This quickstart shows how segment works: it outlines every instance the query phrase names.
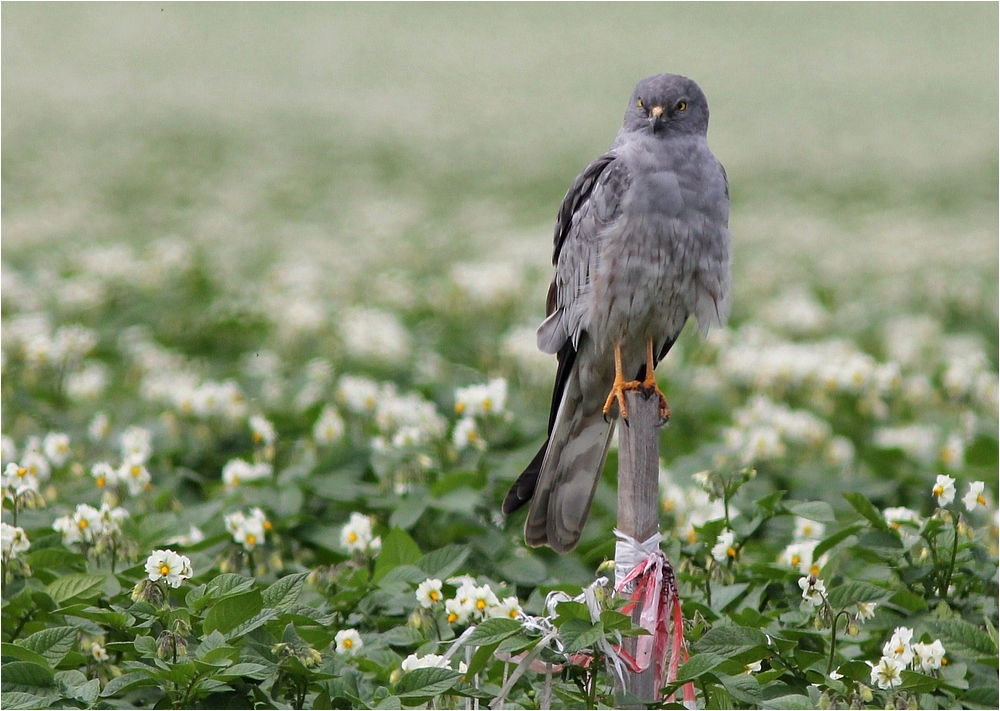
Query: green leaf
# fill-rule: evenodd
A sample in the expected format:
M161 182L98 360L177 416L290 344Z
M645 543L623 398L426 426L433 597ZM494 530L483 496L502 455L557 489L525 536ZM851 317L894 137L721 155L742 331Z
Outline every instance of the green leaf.
M407 564L415 564L423 555L415 541L402 528L394 527L383 539L382 549L376 561L373 578L373 582L377 582L386 574L398 565Z
M593 647L596 642L604 637L603 625L600 621L592 624L586 621L573 618L560 627L560 635L567 653L573 653L585 648Z
M842 493L842 495L854 509L873 525L877 529L884 530L888 528L888 525L880 512L872 505L867 497L862 494L855 492Z
M872 584L862 581L850 581L832 588L828 590L828 601L835 610L840 610L851 604L859 602L874 602L884 600L890 596L891 592Z
M731 625L712 628L699 640L693 646L695 651L704 653L713 652L724 657L731 657L755 647L767 647L767 641L764 633L758 629Z
M197 658L202 659L210 652L215 649L224 647L226 641L224 635L217 631L213 631L203 637L195 655Z
M797 694L792 694L777 697L763 701L761 707L765 709L796 711L804 709L813 709L816 707L808 696Z
M78 630L73 627L53 627L35 633L15 642L15 644L38 654L45 659L50 667L56 667L72 649L76 642Z
M35 687L52 687L54 683L53 673L45 666L26 661L13 661L2 666L2 682L4 686L13 685Z
M556 604L556 608L557 616L553 623L559 628L566 622L573 619L577 619L586 621L588 625L592 623L589 609L586 604L574 601L567 601Z
M205 631L217 630L226 633L260 613L263 605L262 596L259 590L251 590L240 594L223 598L210 607L203 622L203 627Z
M26 649L14 643L2 643L0 646L0 653L4 657L9 657L23 661L34 663L47 668L51 666L47 660L39 654L29 649Z
M259 680L264 679L270 671L266 666L257 663L241 662L214 673L213 677L221 679L227 679L241 677L247 677Z
M724 657L714 653L698 653L691 656L678 670L677 683L687 682L698 678L704 674L710 671L724 661Z
M244 622L237 625L226 634L227 640L233 640L246 634L264 625L271 620L277 618L279 613L275 610L271 608L264 608L260 612Z
M445 580L456 572L469 556L470 548L466 545L449 545L440 549L429 552L416 561L415 565L426 573L427 577Z
M409 530L413 527L428 508L427 501L423 499L412 498L403 500L393 511L389 519L389 525L392 527L397 527L405 530Z
M783 502L779 505L779 509L783 510L790 514L812 521L825 523L836 522L836 518L832 507L827 503L823 501L807 501L803 502L790 500Z
M997 646L986 630L979 628L960 618L952 618L944 620L928 619L925 624L932 634L940 637L949 655L955 655L975 660L992 661L998 654Z
M888 602L911 612L917 612L927 610L928 606L926 600L921 596L906 590L899 590L893 594Z
M238 594L250 589L254 586L254 579L238 574L221 574L212 579L206 586L206 595L214 594L216 598L220 598Z
M733 676L718 674L717 676L729 694L738 701L754 706L758 706L762 703L763 699L760 687L756 678L750 674L740 674Z
M447 693L460 679L461 674L449 668L419 668L405 673L396 686L396 694L401 698L432 697Z
M52 701L48 698L39 696L25 692L17 691L3 691L0 695L0 707L7 709L23 709L28 710L52 708Z
M152 636L146 635L137 635L133 640L133 646L140 657L155 657L157 653L157 646L156 641Z
M816 560L825 553L855 533L866 527L864 523L859 522L854 524L847 526L825 538L817 545L813 552L813 559Z
M424 636L418 631L410 627L404 626L391 628L381 635L383 641L389 646L404 647L413 647L423 643L425 640Z
M631 617L615 610L605 610L601 612L600 618L606 631L619 630L629 630L633 626Z
M98 596L103 589L107 576L90 574L73 573L58 578L47 586L46 591L56 602L62 603L72 599L86 599Z
M287 612L297 603L308 574L303 572L282 577L262 592L262 600L264 608L272 608L280 612Z
M902 681L900 688L915 693L926 693L935 690L939 685L940 681L934 678L914 671L904 670L901 675Z
M100 679L94 678L69 690L69 695L82 702L88 707L92 706L97 699L100 693Z
M486 620L477 626L464 644L471 646L482 646L495 644L521 631L521 622L505 617L499 617Z

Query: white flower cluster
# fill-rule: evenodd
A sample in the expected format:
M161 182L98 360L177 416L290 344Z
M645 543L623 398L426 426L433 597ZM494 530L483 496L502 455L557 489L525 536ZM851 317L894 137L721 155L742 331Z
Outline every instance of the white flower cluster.
M260 508L255 507L250 509L249 514L244 514L241 510L225 515L224 520L227 531L232 535L235 542L239 544L247 551L251 551L265 543L266 533L273 530L273 526L264 513Z
M339 329L346 348L350 356L359 360L377 359L389 363L398 363L405 362L411 351L411 340L409 334L397 316L391 312L370 308L350 308L343 312L339 325Z
M796 517L795 531L793 535L794 540L782 552L777 559L780 564L787 565L796 569L804 575L818 576L821 569L825 566L829 559L826 553L814 561L814 551L825 532L825 526L821 523L816 522L800 517Z
M504 414L506 407L508 386L505 378L493 378L485 385L479 384L457 389L455 393L455 412L463 418L454 427L452 438L453 443L458 452L468 448L485 449L486 443L479 431L477 418Z
M234 488L242 484L269 478L273 475L273 466L266 462L250 463L242 459L235 458L225 464L222 471L222 479L226 487Z
M453 265L450 274L451 279L465 294L481 304L487 304L512 297L517 294L523 285L523 271L515 264L504 262L495 262L491 263L460 263Z
M906 627L897 627L889 641L883 646L883 655L877 664L868 663L871 668L871 683L885 690L894 689L902 684L902 671L908 667L926 674L931 674L940 669L945 662L945 649L939 639L929 643L913 642L913 630Z
M724 432L726 447L743 465L784 457L788 445L817 447L829 440L831 433L830 425L806 410L795 410L782 403L777 403L762 394L752 398L745 407L738 409L734 414L734 427L727 428Z
M169 549L163 550L154 550L147 559L144 566L147 573L148 580L155 582L162 579L172 588L178 588L182 582L190 578L193 574L190 561L187 556L181 555Z
M693 485L682 488L673 483L671 474L661 466L659 486L661 494L661 506L664 512L672 516L675 522L675 530L690 543L694 543L697 539L696 529L711 521L719 520L725 518L725 507L722 499L713 499L702 485ZM734 517L740 512L731 505L730 514Z
M349 522L342 527L341 531L340 540L342 547L351 553L374 554L381 550L381 538L373 535L373 519L361 513L355 512L351 514Z
M114 535L121 532L121 524L129 515L128 511L121 507L111 507L105 502L99 510L86 504L78 504L74 512L58 518L52 524L53 529L62 534L62 540L65 545L82 542L88 544L96 543L100 538Z
M0 524L0 551L4 562L16 559L20 553L27 551L30 547L30 542L25 532L22 527L13 526L4 522Z
M333 406L328 405L323 408L313 428L313 437L316 443L322 445L328 445L339 441L343 436L345 432L345 424L343 419Z
M404 673L421 668L452 668L449 660L446 656L434 654L428 654L421 656L414 653L405 658L401 664L401 668ZM459 661L456 670L461 673L465 673L468 667L464 661Z
M31 437L25 442L24 450L19 459L17 447L11 438L4 436L2 440L2 460L5 466L0 479L4 495L12 499L27 492L40 493L41 484L49 480L53 467L61 467L68 462L72 454L70 438L65 434L58 432L50 432L43 438Z
M438 579L427 579L418 586L415 594L419 607L431 608L443 602L449 624L465 625L471 620L479 620L498 617L519 618L523 613L516 596L510 596L500 600L488 584L480 585L470 576L459 576L446 581L456 588L454 597L446 599L442 591L443 583Z
M965 450L965 438L960 432L954 432L943 439L939 427L928 424L910 424L892 427L882 427L875 430L873 436L873 444L882 449L899 449L908 457L922 464L930 464L938 461L953 470L959 469L964 462Z
M18 348L30 367L40 367L46 365L69 368L69 372L73 372L81 360L94 349L98 342L98 337L95 331L80 325L74 324L53 329L47 315L40 313L30 313L15 316L4 326L3 333L4 348Z
M146 464L152 453L152 433L144 428L133 426L123 431L120 441L121 463L117 468L105 461L96 462L91 468L91 474L98 488L109 490L124 484L131 496L137 496L150 488L152 478Z
M757 326L748 325L740 329L722 351L719 358L719 365L724 375L735 382L757 389L782 391L789 388L828 393L842 393L878 402L900 384L900 369L898 364L893 362L881 364L846 340L831 340L808 343L793 343L778 338Z

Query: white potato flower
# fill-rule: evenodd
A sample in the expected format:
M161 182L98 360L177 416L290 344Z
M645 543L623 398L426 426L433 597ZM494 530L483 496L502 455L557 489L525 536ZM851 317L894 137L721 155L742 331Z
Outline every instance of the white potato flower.
M891 638L883 647L883 653L884 657L898 660L903 667L908 666L913 659L914 653L911 645L911 641L913 637L913 629L901 626L896 628Z
M109 661L110 657L104 646L96 642L91 645L91 653L94 659L98 662L104 662Z
M147 461L152 452L152 435L150 431L144 428L135 426L131 426L124 431L120 439L122 459L137 462L142 465Z
M868 664L872 667L871 672L871 683L877 685L880 689L889 690L901 685L902 681L901 674L905 665L895 658L883 656L877 665Z
M812 540L817 541L822 539L825 533L825 525L802 517L796 516L795 523L794 538L797 540Z
M86 504L79 504L73 514L69 514L56 519L53 523L53 529L61 533L64 544L68 545L79 542L92 543L104 533L104 524L102 514L98 509Z
M718 563L723 563L736 556L736 551L734 547L735 538L735 534L732 530L727 528L720 532L717 538L717 541L710 551L712 556Z
M963 498L963 503L966 509L971 512L987 506L987 500L985 492L985 483L982 481L975 481L970 484L969 489Z
M932 490L932 494L937 500L938 506L945 506L954 500L956 491L955 486L955 479L947 475L937 475L935 484Z
M50 432L45 437L43 441L43 448L45 455L54 466L59 467L66 463L71 455L70 442L69 436L64 433Z
M15 527L4 522L0 524L0 551L4 561L16 559L20 553L27 551L30 547L30 542L22 527Z
M245 550L250 551L265 543L266 532L273 528L262 510L258 508L251 508L249 515L239 511L224 516L225 528L231 533L235 542L241 544Z
M126 459L119 468L117 472L117 481L125 483L131 496L138 496L143 492L151 488L151 474L145 466L142 459L137 458L135 459Z
M359 634L356 629L352 628L339 631L335 634L336 652L339 654L349 656L355 655L363 648L364 644Z
M350 521L341 528L340 544L349 552L367 552L377 550L381 546L381 541L373 536L373 522L371 518L363 514L355 512L351 514Z
M442 581L438 579L427 579L419 584L415 593L418 604L422 607L429 608L443 600L442 590Z
M189 579L192 575L190 560L185 556L178 554L171 550L154 550L147 559L144 566L149 580L153 582L163 579L171 588L178 588L184 580Z
M274 445L277 435L274 425L268 420L261 416L251 416L249 422L252 432L252 437L255 443L269 447Z
M271 464L264 462L260 462L252 464L237 458L227 462L222 471L222 480L227 487L232 488L244 483L270 478L274 472Z
M815 607L822 604L826 593L825 585L822 580L812 575L804 576L798 580L798 584L802 592L802 597L805 605L809 607Z
M96 462L91 469L91 476L93 477L98 488L115 488L119 482L118 475L118 471L106 462Z
M914 654L913 663L914 668L919 670L924 673L928 673L940 669L944 661L945 649L940 640L936 639L931 643L913 643L912 648Z
M463 625L468 622L475 609L470 598L456 596L456 598L445 600L445 608L447 615L447 621L451 624L456 624Z
M327 405L322 411L313 429L313 437L318 444L331 444L340 440L343 436L345 432L345 423L334 407Z
M523 611L516 596L509 596L500 601L498 605L493 606L487 609L486 614L487 618L495 618L500 617L513 619L517 619L523 615Z
M478 428L475 418L468 416L460 420L455 426L452 437L453 444L458 451L463 451L469 447L482 450L486 448L486 443L479 434Z

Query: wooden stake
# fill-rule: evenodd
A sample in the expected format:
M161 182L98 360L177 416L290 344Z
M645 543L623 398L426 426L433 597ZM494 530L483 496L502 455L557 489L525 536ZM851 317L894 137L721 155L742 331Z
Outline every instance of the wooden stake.
M659 472L659 402L656 396L647 397L643 390L629 390L625 395L629 417L628 426L623 422L618 423L619 448L618 459L618 499L617 528L642 543L658 531L659 514L658 480ZM655 664L650 664L649 668L639 674L626 671L624 688L616 681L616 708L625 708L622 691L640 700L650 702L655 698L654 680ZM635 656L635 638L625 639L625 650ZM637 625L642 606L637 605L632 614L633 623Z

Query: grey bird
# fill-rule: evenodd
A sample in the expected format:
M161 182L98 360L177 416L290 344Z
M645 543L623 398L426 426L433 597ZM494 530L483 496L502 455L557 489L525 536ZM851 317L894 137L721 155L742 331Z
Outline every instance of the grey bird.
M730 267L729 194L726 172L707 144L709 113L706 97L695 81L675 74L660 74L641 80L632 93L622 126L609 151L595 160L577 177L562 202L555 225L553 262L556 272L547 294L546 318L536 332L539 350L557 356L557 369L546 442L509 491L502 506L507 515L531 500L524 537L529 547L547 545L561 553L572 551L580 540L619 414L627 422L624 391L641 388L660 397L660 418L670 418L666 399L656 385L654 369L676 341L689 317L695 317L704 337L711 325L723 325L729 316ZM630 382L624 373L637 374Z

